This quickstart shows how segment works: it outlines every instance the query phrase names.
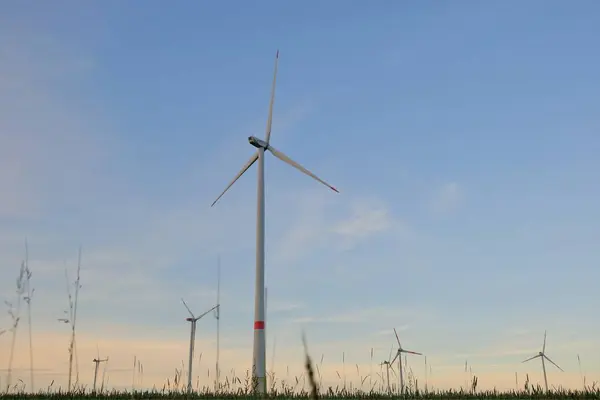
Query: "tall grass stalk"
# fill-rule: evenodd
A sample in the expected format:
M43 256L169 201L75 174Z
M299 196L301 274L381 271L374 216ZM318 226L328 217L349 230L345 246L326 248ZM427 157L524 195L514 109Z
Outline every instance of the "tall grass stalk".
M33 350L32 327L31 302L35 289L31 285L31 280L32 274L29 268L28 259L28 243L26 239L25 244L25 268L26 290L27 295L24 298L27 304L28 320L29 342L30 370L30 389L32 393L35 393L34 372L34 359Z
M305 335L303 331L302 335L302 339L305 353L305 366L311 388L310 397L314 400L318 399L318 387L315 380L313 367L312 366L312 361L308 351Z
M16 281L16 292L17 296L16 307L13 307L13 304L9 302L4 302L8 307L8 313L13 321L10 329L12 334L10 351L9 355L6 388L6 392L8 395L12 382L12 368L14 359L17 333L20 320L21 304L21 300L25 292L26 278L26 271L25 262L23 261L20 268L18 277Z
M217 307L214 311L214 316L216 319L216 354L215 377L215 392L218 392L220 385L220 368L219 364L220 354L220 283L221 265L220 254L217 260Z
M71 336L69 348L69 359L68 382L68 389L69 393L73 389L72 382L73 361L75 355L76 367L76 384L79 383L79 375L78 360L76 348L76 331L77 311L79 290L81 287L80 280L81 258L82 249L80 245L78 255L78 261L76 278L75 283L75 288L74 301L71 293L70 282L68 278L68 272L65 271L67 282L67 293L69 301L69 307L70 317L68 321L70 323L71 331Z

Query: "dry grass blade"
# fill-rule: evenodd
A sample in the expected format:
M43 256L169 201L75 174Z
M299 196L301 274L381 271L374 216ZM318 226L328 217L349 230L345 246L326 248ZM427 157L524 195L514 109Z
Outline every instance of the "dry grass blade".
M305 353L305 367L308 375L309 381L311 388L311 398L315 400L318 398L318 388L317 384L315 380L314 371L312 365L312 361L310 356L308 350L305 333L303 331L302 335L302 339Z

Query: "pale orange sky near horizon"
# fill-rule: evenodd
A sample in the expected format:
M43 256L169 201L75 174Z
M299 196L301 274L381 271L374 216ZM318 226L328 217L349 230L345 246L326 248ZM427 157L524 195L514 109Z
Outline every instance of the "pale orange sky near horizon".
M92 360L97 354L96 345L100 350L100 358L109 357L106 373L107 388L131 389L133 381L133 356L143 364L143 378L137 375L135 388L162 388L168 378L172 383L176 369L182 369L182 362L187 372L188 341L185 337L185 327L182 323L180 339L147 339L136 340L133 336L114 337L109 334L98 336L85 331L77 335L77 347L79 358L79 375L81 384L92 387L94 365ZM352 343L345 341L322 345L311 343L309 338L309 349L314 364L319 366L323 387L343 387L344 369L347 387L356 387L369 373L369 349L350 351L341 350L341 345L352 350ZM69 335L67 331L63 334L54 332L34 334L34 357L36 390L45 388L54 380L53 387L66 386L68 366L68 345ZM529 374L530 384L543 383L540 362L520 363L520 357L516 356L514 363L498 365L468 365L479 380L478 389L482 390L489 389L510 390L515 388L515 372L518 373L519 387L523 386L526 374ZM466 383L470 373L464 374L464 361L451 364L443 357L428 356L428 361L431 371L428 377L429 387L458 389ZM197 337L193 386L214 385L215 351L215 340L204 334ZM275 374L279 384L282 378L295 386L295 378L303 375L303 350L298 339L296 346L275 347ZM221 361L222 381L235 375L243 381L249 364L250 348L221 347ZM29 352L26 330L22 328L18 337L13 368L13 384L20 380L29 384ZM549 367L548 373L549 384L577 389L582 387L581 376L577 370L567 369L564 373ZM408 365L422 389L425 381L424 358L408 356ZM370 381L377 387L381 387L381 378L376 374L384 372L378 364L380 358L388 358L385 349L375 349L372 380L365 378L364 389ZM6 370L11 333L7 332L0 340L0 361L3 385L6 383ZM587 374L587 383L591 385L598 375L598 369L593 369L583 353L582 361ZM564 352L549 348L548 353L552 359L557 359L555 354ZM271 372L272 343L270 343L267 358ZM101 382L104 366L99 367L98 386ZM339 352L338 360L332 360L333 352ZM391 374L392 383L397 382L397 377ZM340 357L345 352L345 366ZM323 364L319 365L322 353L324 357ZM186 372L183 381L187 382ZM114 333L123 333L116 329Z

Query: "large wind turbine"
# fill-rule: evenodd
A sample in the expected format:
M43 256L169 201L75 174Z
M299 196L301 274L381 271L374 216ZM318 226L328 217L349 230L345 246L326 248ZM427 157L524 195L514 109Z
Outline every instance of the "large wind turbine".
M249 143L258 149L231 182L212 204L211 208L225 193L257 160L258 162L257 205L256 250L255 312L254 325L253 362L252 375L254 384L257 391L262 394L266 393L266 354L265 325L265 306L264 302L265 280L264 258L265 252L264 238L265 234L264 166L265 154L267 150L276 157L330 188L337 193L339 191L319 178L314 174L270 145L272 118L276 81L279 51L277 51L271 93L265 140L252 136L248 137Z
M548 384L545 364L545 360L549 361L551 363L555 366L560 370L564 372L564 370L546 356L545 352L546 342L546 334L547 332L545 330L544 335L544 339L542 351L541 351L536 355L525 360L521 362L524 363L531 360L532 360L536 358L540 358L541 360L543 372L545 387L547 393L548 391Z
M181 299L183 304L191 316L191 317L186 318L186 321L191 322L191 327L190 344L189 355L188 378L188 392L191 393L192 389L192 373L193 359L195 340L196 327L197 321L220 306L216 305L196 318L183 299Z
M400 395L404 393L404 381L402 365L402 356L401 358L402 353L405 353L417 355L423 355L420 353L403 349L401 345L400 341L395 328L394 327L394 331L398 344L398 349L396 355L392 361L391 360L392 365L393 363L396 359L398 359L399 365Z

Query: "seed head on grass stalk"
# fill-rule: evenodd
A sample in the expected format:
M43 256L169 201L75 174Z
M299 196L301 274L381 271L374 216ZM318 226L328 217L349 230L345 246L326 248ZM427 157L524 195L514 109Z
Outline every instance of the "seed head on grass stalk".
M302 335L302 339L305 353L305 367L308 375L309 381L311 388L311 398L314 400L318 399L318 388L317 384L315 380L314 371L312 365L312 361L308 351L305 334L303 331Z
M20 320L21 304L21 300L25 291L25 283L26 271L25 262L22 262L20 268L19 275L16 281L16 288L17 300L16 307L13 307L12 302L4 301L8 308L8 313L12 320L12 324L10 330L12 334L8 365L6 389L7 395L11 387L12 373L12 366L14 358L15 349L17 332Z
M71 284L68 277L68 272L65 268L65 275L67 283L67 292L69 308L69 312L65 311L69 318L61 318L57 320L71 326L71 336L68 350L69 354L68 388L69 393L72 389L72 370L74 358L75 356L76 370L76 382L79 382L79 373L77 352L76 343L76 330L77 310L79 290L81 287L80 280L81 258L81 246L79 249L78 257L77 276L74 283L75 287L75 292L74 301L71 292Z
M34 368L34 364L32 333L32 326L31 303L32 299L35 289L31 285L31 280L32 274L29 268L28 261L28 246L26 240L26 247L25 270L25 277L26 295L24 298L27 304L28 322L29 343L30 357L30 378L31 392L35 394L34 374L33 372Z

